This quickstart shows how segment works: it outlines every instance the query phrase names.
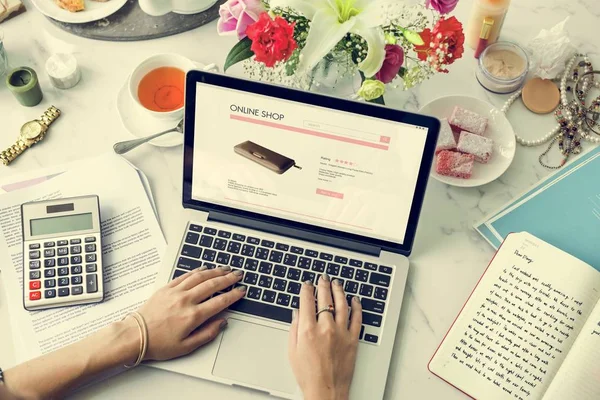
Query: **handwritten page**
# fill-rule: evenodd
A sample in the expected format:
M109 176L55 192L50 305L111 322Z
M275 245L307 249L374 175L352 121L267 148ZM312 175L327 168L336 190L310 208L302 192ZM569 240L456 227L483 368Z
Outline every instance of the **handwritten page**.
M599 301L594 310L583 328L561 367L543 398L543 400L562 400L566 399L589 400L596 400L600 399L600 303Z
M158 265L165 247L165 243L153 209L137 171L120 157L109 155L101 158L83 168L68 171L45 182L0 196L0 262L4 267L2 272L16 348L17 361L22 362L67 345L120 318L126 313L137 308L150 295ZM85 194L98 194L100 199L102 226L102 248L104 260L105 301L99 304L30 312L24 310L22 303L22 246L20 212L20 204L27 201L75 196Z
M599 299L600 275L591 267L546 243L526 233L509 235L482 278L474 292L432 360L429 367L431 371L474 398L487 399L515 399L522 400L541 399Z

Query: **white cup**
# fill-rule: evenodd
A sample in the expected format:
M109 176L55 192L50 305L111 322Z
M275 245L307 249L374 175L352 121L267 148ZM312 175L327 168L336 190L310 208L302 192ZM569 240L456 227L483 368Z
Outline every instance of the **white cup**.
M178 54L159 54L151 57L142 62L132 73L129 79L129 92L132 99L137 105L149 115L159 119L168 120L179 120L183 118L184 110L183 106L175 110L162 112L150 110L142 105L138 96L138 90L141 80L150 72L158 68L165 67L174 67L180 69L186 73L193 69L202 69L196 63ZM213 63L203 68L205 70L217 70Z

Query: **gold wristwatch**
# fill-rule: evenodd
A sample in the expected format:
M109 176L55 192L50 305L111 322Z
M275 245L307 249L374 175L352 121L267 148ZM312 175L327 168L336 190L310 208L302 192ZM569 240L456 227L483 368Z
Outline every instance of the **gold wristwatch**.
M19 138L14 145L0 153L0 160L6 165L8 165L27 149L44 138L49 126L61 115L61 111L52 105L42 116L39 120L33 120L26 123L21 127Z

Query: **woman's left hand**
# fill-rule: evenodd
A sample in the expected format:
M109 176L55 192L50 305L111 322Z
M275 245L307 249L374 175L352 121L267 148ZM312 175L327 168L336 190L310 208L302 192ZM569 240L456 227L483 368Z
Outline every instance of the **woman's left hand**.
M220 267L211 270L199 269L187 273L175 279L154 293L144 305L140 308L139 312L144 318L148 327L148 349L144 360L166 360L185 355L195 350L199 347L213 340L227 324L226 320L222 318L211 319L217 314L244 296L247 289L243 286L239 286L223 294L211 298L212 295L240 281L243 276L242 270L231 272L230 267Z

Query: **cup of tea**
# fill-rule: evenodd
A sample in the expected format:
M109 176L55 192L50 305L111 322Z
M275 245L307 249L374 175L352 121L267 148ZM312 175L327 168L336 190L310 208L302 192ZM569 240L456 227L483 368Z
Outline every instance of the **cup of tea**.
M151 57L142 62L132 73L129 80L129 91L132 98L141 108L154 117L161 119L171 119L175 120L183 118L183 110L185 98L185 75L189 70L197 68L196 64L183 56L175 54L159 54Z

